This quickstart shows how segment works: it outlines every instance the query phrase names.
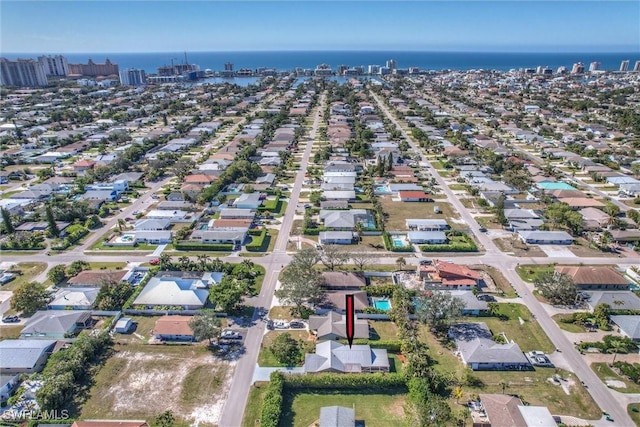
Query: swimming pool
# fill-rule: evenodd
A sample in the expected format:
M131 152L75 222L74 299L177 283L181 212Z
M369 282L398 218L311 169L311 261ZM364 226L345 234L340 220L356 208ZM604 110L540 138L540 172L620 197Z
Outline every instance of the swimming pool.
M394 246L400 247L405 246L404 241L401 239L393 239Z
M378 309L385 311L391 310L389 309L391 308L390 301L388 300L374 300L373 303L375 308Z

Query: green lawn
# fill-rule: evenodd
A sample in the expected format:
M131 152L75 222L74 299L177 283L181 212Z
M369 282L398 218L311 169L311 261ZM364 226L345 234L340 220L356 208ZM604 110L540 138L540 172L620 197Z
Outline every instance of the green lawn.
M636 426L640 426L640 404L631 404L627 406L627 411L630 416L634 422Z
M451 219L458 219L459 215L448 202L422 203L392 201L391 196L381 196L379 200L386 215L387 213L386 230L406 230L406 219L412 219L416 218L427 219L446 219L454 229L456 224L451 222ZM438 206L441 212L439 214L434 212L434 206Z
M570 314L557 314L551 317L558 325L562 329L569 332L574 333L580 333L587 332L587 330L584 326L574 323L566 323L561 321L561 319L568 319L573 316Z
M292 337L300 342L304 349L305 353L315 351L315 342L309 340L310 334L305 330L289 330L285 331L279 330L268 331L265 335L262 341L260 351L258 357L258 365L272 367L284 367L285 365L279 362L270 350L269 348L278 335L285 333L289 333ZM301 362L298 366L302 366Z
M7 291L12 291L14 290L23 284L33 281L33 279L45 271L47 267L47 263L31 262L22 262L24 263L19 263L10 270L8 270L16 274L15 279L1 287L0 290Z
M516 268L516 271L521 278L526 281L532 282L541 275L545 273L552 273L554 270L554 265L552 264L535 265L529 264L524 264L526 265L521 265Z
M614 370L609 367L608 363L592 363L591 368L602 381L607 386L607 380L623 381L626 386L621 388L610 386L609 387L619 392L624 393L640 393L640 384L635 383L625 376L617 374Z
M4 324L0 326L0 340L11 339L15 339L19 338L21 332L25 325L6 325Z
M90 266L92 270L109 269L119 270L125 268L127 264L126 262L89 262Z
M326 406L343 406L355 409L355 419L368 427L383 427L403 425L404 409L403 409L407 396L403 393L395 393L391 392L375 394L357 393L345 393L338 390L323 390L314 392L288 392L284 394L283 405L283 410L280 422L280 426L308 427L319 420L320 408Z
M262 406L268 383L266 382L256 382L250 389L247 405L243 416L242 427L254 427L259 425L259 420L261 417Z
M508 320L504 321L496 317L469 318L465 318L465 321L476 321L485 322L494 335L504 332L509 340L514 340L524 352L535 351L553 352L555 348L538 323L526 306L520 304L508 303L499 303L497 306L497 315L501 314L507 316ZM522 325L519 319L523 320Z
M391 321L383 321L369 320L370 330L370 340L398 340L398 329L395 323Z

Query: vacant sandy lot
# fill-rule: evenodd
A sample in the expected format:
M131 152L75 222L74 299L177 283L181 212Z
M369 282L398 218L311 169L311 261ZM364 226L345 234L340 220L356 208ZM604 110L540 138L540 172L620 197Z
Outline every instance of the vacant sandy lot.
M116 352L107 362L97 375L88 400L82 411L82 418L91 419L110 418L114 419L135 418L151 421L158 415L166 410L171 410L176 418L186 425L203 426L211 426L217 424L232 378L235 362L224 360L214 356L204 346L125 345L116 348Z

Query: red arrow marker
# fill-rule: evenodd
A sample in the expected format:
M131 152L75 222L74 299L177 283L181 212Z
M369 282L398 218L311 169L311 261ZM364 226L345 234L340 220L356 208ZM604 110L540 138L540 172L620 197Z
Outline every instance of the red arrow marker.
M355 318L354 295L352 294L345 295L346 309L346 333L350 349L351 349L355 333Z

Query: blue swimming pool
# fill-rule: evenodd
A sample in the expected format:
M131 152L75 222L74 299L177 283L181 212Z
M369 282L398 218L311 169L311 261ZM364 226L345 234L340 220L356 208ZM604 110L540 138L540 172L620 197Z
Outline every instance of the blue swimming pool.
M375 308L378 309L386 311L390 310L391 307L390 302L389 300L374 300L373 303Z
M400 239L393 239L394 246L400 247L405 246L404 241Z

